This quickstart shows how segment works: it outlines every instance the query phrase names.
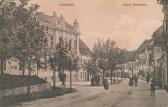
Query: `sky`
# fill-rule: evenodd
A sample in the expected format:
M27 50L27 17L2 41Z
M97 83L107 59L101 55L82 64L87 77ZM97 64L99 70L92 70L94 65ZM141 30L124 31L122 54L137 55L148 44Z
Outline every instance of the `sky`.
M125 48L131 51L137 49L140 45L145 39L149 39L151 38L153 33L157 28L161 26L163 22L163 18L162 7L161 5L157 4L157 0L31 0L30 3L36 3L40 5L40 9L39 10L44 12L45 14L52 15L54 10L56 12L58 16L62 13L65 18L65 20L71 24L72 24L76 18L79 23L81 35L80 38L84 41L91 50L93 46L97 39L103 39L105 40L109 38L115 41L117 46L120 48Z

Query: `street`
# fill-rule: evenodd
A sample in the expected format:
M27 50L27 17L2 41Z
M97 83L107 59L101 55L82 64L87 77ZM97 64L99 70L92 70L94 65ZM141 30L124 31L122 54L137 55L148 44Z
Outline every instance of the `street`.
M89 86L89 83L87 82L83 84L74 86L78 91L74 93L64 95L53 98L47 99L42 99L29 102L22 103L19 107L158 107L157 101L155 101L155 98L151 97L150 94L149 86L148 86L144 83L139 82L138 87L129 87L127 84L129 83L126 81L122 82L124 83L118 84L110 85L110 89L106 91L104 90L102 86L97 87L93 87Z

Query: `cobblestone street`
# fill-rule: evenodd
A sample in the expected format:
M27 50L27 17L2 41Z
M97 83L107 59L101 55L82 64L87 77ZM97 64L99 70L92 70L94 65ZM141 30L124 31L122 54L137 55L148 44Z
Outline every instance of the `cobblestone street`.
M89 86L89 82L86 82L81 85L77 85L78 83L74 84L74 89L75 87L78 91L74 93L64 95L53 98L47 99L42 99L29 102L22 103L22 104L18 106L23 107L165 107L167 106L165 102L164 105L160 105L159 101L157 98L157 92L156 95L156 99L150 96L150 92L149 87L145 83L139 82L138 87L129 87L127 81L125 81L121 84L119 84L111 85L109 90L107 91L104 90L102 86L97 87L93 87ZM163 101L164 99L160 100Z

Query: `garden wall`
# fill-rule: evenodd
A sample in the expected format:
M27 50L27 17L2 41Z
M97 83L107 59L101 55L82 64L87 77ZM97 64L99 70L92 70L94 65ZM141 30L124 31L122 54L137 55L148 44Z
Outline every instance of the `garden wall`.
M22 95L27 94L27 86L23 86L25 87L20 87L9 89L0 89L0 97L7 96L11 96ZM30 93L34 93L46 91L50 89L51 87L49 83L42 83L44 84L31 85L30 88Z

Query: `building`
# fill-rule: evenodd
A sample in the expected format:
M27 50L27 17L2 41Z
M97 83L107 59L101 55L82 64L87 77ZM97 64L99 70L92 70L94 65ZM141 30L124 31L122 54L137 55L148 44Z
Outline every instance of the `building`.
M79 63L80 61L79 66L80 68L78 76L79 75L80 75L79 79L82 80L90 80L91 74L89 74L86 70L84 65L86 64L84 63L89 63L89 62L91 59L91 51L81 39L79 41L80 58L80 59Z
M70 24L66 21L64 16L63 15L57 16L55 11L54 13L53 11L53 15L51 16L45 14L41 12L39 13L37 13L36 17L40 23L42 25L46 27L46 34L47 36L44 41L46 46L45 49L46 53L44 56L45 58L43 59L48 60L54 51L56 45L59 41L61 37L65 43L66 42L71 46L71 50L74 55L79 58L78 67L78 69L77 70L72 72L72 79L75 80L87 80L87 75L88 75L83 65L89 61L90 59L91 50L86 46L86 45L80 38L81 33L80 33L79 29L79 25L76 19L74 20L73 24ZM21 66L19 60L18 60L15 58L11 58L5 62L5 66L4 67L5 73L13 74L22 75ZM45 65L47 69L42 69L40 70L39 76L43 78L47 78L50 82L52 79L52 71L48 63L45 63ZM67 80L69 80L70 79L68 70L64 72L67 74ZM36 75L36 71L35 70L32 74L32 75ZM27 74L27 70L26 69L25 74ZM40 71L44 71L42 72L40 72Z
M116 65L120 67L118 68L121 69L124 73L128 74L129 77L133 77L131 76L136 74L137 75L139 71L138 72L137 63L136 61L129 61L129 62L121 64L122 65Z
M152 48L153 44L153 40L151 39L147 40L145 40L138 48L136 51L136 59L138 63L137 70L138 70L140 75L144 77L144 79L146 78L147 74L148 73L152 75L153 68L152 63L152 59L153 53Z
M64 16L63 15L57 16L55 11L52 16L47 15L41 12L36 15L36 17L39 21L41 25L44 25L47 29L47 33L46 31L47 35L46 42L47 42L46 44L48 49L51 53L53 52L57 43L59 42L60 38L62 38L64 42L66 42L70 44L72 49L77 56L79 56L79 40L80 36L79 25L77 21L78 20L74 20L73 24L72 25L67 22L66 21Z
M153 57L154 63L154 78L156 78L159 82L160 86L163 88L168 86L168 76L167 63L167 59L166 48L164 44L165 43L164 40L165 42L163 35L163 26L159 27L153 34L153 39L154 43L153 43L154 59Z
M78 68L75 73L74 71L72 74L75 74L71 76L73 76L73 80L87 80L87 73L85 70L83 65L89 61L90 59L91 50L86 46L86 45L80 38L79 24L77 21L78 20L74 20L73 24L69 24L65 19L63 15L57 16L56 11L55 13L54 11L52 16L45 15L44 13L38 13L37 15L37 19L39 19L40 23L46 27L48 28L47 37L47 44L48 50L52 53L56 44L58 43L60 38L63 38L63 40L71 45L71 50L75 56L79 58L78 67ZM66 77L69 79L69 76ZM69 73L70 72L65 72L68 73ZM68 75L70 74L66 74Z

